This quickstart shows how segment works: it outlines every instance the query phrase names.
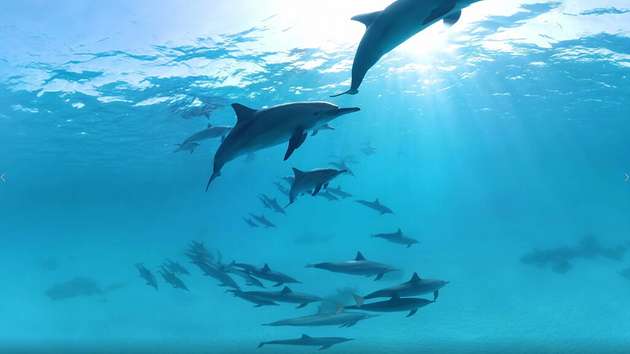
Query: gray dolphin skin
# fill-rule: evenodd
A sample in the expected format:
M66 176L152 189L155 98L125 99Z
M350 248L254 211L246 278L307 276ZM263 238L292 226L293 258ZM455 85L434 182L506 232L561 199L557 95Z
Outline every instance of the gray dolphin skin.
M277 340L262 342L258 345L257 349L267 345L286 345L309 346L315 346L320 347L319 350L324 350L329 348L334 345L346 342L353 340L352 338L336 337L311 337L305 334L304 334L299 338L295 339Z
M246 224L252 228L257 228L260 226L257 224L252 220L248 218L243 218L243 220Z
M274 182L274 184L278 190L280 192L286 196L288 197L289 195L289 191L282 183L278 182Z
M353 195L347 192L342 190L341 186L339 186L336 188L330 187L330 185L327 189L329 192L339 197L344 199L352 197Z
M167 259L164 264L165 267L170 271L176 274L185 275L190 275L189 271L178 262Z
M348 306L344 308L349 309L357 309L365 311L382 312L395 312L410 311L406 317L413 316L419 308L435 302L430 300L419 298L401 298L398 294L394 294L389 300L370 303L365 304L360 296L355 295L356 305Z
M339 199L340 198L336 196L326 189L322 192L320 192L316 195L318 196L326 199L329 201L338 201Z
M233 127L227 126L214 126L208 123L207 128L192 135L183 141L181 145L185 145L189 143L198 142L204 140L216 138L221 137L224 139L229 132Z
M188 151L191 155L200 145L201 144L194 142L187 142L189 143L175 144L179 147L177 149L173 151L175 153L183 151Z
M135 265L139 272L141 277L146 281L146 285L150 286L155 288L155 290L158 290L157 280L156 279L152 272L149 271L143 264L139 263Z
M286 211L284 209L279 203L276 198L272 198L264 194L260 194L259 198L265 207L274 211L274 212L286 215Z
M349 167L346 161L345 160L342 160L338 161L334 161L329 163L329 165L334 167L340 170L345 170L349 175L354 176L355 176L353 172Z
M214 264L208 262L200 261L194 261L192 262L198 266L205 276L210 276L220 282L220 286L230 287L235 289L239 289L238 284L222 269Z
M246 285L258 287L265 288L264 284L259 280L251 275L250 273L246 271L233 266L233 263L224 267L224 272L235 275L246 281Z
M250 215L255 221L264 226L267 228L274 228L277 226L274 224L270 221L263 215L257 216L259 215L251 214Z
M236 297L238 297L247 301L255 304L254 308L255 307L259 307L273 305L279 305L275 302L267 298L260 297L255 295L254 292L244 291L237 289L230 289L226 291L232 293Z
M361 252L358 252L354 260L338 262L326 262L306 265L307 268L314 268L326 270L333 272L353 275L368 276L368 277L375 276L375 280L380 280L384 274L397 270L394 268L384 264L368 260L363 256Z
M396 232L390 233L378 233L371 236L375 238L380 238L389 241L389 242L404 245L408 248L415 244L419 242L415 239L405 236L400 228Z
M365 200L356 200L356 202L367 207L372 209L378 212L382 215L389 214L393 214L393 210L388 207L383 205L379 200L380 199L376 199L372 202Z
M265 298L274 301L278 302L298 304L297 308L302 308L313 302L318 302L322 300L322 298L317 296L293 291L289 287L285 286L281 291L255 291L249 292L253 295L261 298Z
M165 281L173 286L173 288L178 288L183 290L190 291L189 290L182 280L178 277L177 278L176 274L170 271L164 267L163 266L159 272L162 276Z
M361 312L343 311L339 311L335 313L321 313L277 321L263 325L268 326L294 326L303 327L324 326L328 326L351 327L360 321L375 317L377 316Z
M232 265L236 267L240 268L248 272L255 277L266 280L270 281L275 282L274 287L277 287L285 284L292 283L300 283L299 281L283 273L276 271L271 270L267 263L261 268L251 265L244 263L239 263L233 262Z
M355 55L352 68L352 80L350 89L342 93L330 97L334 97L345 94L356 94L368 70L380 60L380 58L414 35L440 20L449 25L455 24L460 18L462 9L479 0L397 0L381 11L354 16L352 20L360 22L366 26L366 30L360 42Z
M421 279L418 274L414 273L410 280L399 285L375 291L363 297L365 299L370 299L382 297L392 297L395 295L405 297L421 295L429 293L433 293L434 301L437 299L439 290L450 282L434 279Z
M275 106L260 110L253 109L240 104L232 104L237 117L237 123L221 144L215 154L213 165L213 172L207 183L206 191L214 179L221 175L221 170L226 163L242 155L284 143L289 142L284 158L285 161L291 156L293 152L303 144L309 131L314 132L334 119L343 115L359 111L358 107L342 108L327 102L296 102Z
M342 174L347 172L346 170L330 169L325 168L321 169L316 169L309 171L303 171L293 168L294 178L289 193L289 205L295 202L298 195L302 193L308 192L313 196L317 195L322 188L326 188L333 179Z

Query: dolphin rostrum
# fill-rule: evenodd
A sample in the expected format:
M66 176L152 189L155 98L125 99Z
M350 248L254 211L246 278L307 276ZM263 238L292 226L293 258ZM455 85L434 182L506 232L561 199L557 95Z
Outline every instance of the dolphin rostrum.
M145 267L142 263L139 263L135 265L139 272L141 277L146 281L146 285L151 286L158 290L158 285L155 277L153 273Z
M399 285L379 290L371 293L363 297L365 299L369 299L383 297L392 297L396 294L399 296L405 297L421 295L429 293L433 293L434 301L437 299L439 290L450 282L434 279L426 279L420 278L418 274L414 273L410 280Z
M338 262L326 262L307 265L307 268L314 268L326 270L333 272L371 277L376 275L375 280L380 280L384 274L397 270L394 268L384 264L368 260L363 256L361 252L358 252L354 260Z
M206 191L214 179L219 176L224 165L230 161L242 155L287 142L289 142L284 158L285 161L291 156L293 152L303 144L306 139L308 131L314 132L339 116L359 111L358 107L341 108L333 104L325 102L295 102L258 110L239 104L232 105L237 117L237 123L221 144L214 156L213 172L207 184Z
M371 237L384 239L390 242L398 244L406 245L408 249L414 244L420 242L415 239L405 236L400 228L396 232L390 233L380 233L372 235Z
M316 169L309 171L303 171L293 168L294 178L289 193L289 205L293 203L299 194L307 192L314 196L317 195L322 188L326 188L331 180L347 171L346 170L330 169Z
M389 300L363 304L363 298L357 295L354 296L357 303L356 305L344 307L347 309L357 309L366 311L381 312L391 312L410 311L406 317L413 316L419 308L435 302L430 300L419 298L401 298L398 294L394 294Z
M393 214L393 210L388 207L383 205L379 200L380 199L374 199L376 200L372 202L365 200L356 200L356 202L374 210L378 212L382 215L389 214Z
M295 339L277 340L262 342L258 345L258 349L266 345L288 345L311 346L316 346L320 347L319 350L324 350L329 348L334 345L353 340L352 338L336 337L311 337L305 334L304 334L299 338Z
M250 212L250 215L255 221L264 226L267 228L274 228L277 226L274 224L270 221L263 215L257 216L259 215L251 214Z
M460 18L462 9L479 0L397 0L381 11L354 16L352 20L360 22L366 26L366 30L360 42L355 55L352 70L352 80L350 89L333 97L345 94L356 94L368 70L380 60L380 58L417 33L423 30L439 20L443 20L446 25L454 25Z

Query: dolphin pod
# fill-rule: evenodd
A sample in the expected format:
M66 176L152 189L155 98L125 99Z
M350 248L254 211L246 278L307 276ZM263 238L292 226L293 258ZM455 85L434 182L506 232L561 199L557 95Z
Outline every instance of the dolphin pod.
M351 87L346 91L330 97L334 97L346 94L356 94L368 70L374 65L386 54L416 34L440 20L449 25L455 24L460 18L462 9L479 0L397 0L383 10L354 16L352 20L360 22L366 26L366 30L358 46L353 63L352 72Z

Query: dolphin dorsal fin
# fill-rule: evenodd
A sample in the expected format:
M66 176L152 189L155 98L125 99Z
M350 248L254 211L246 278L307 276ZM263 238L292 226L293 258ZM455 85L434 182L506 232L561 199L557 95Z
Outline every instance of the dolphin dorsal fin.
M292 168L295 178L304 174L304 172L296 168Z
M262 272L269 272L270 270L270 266L269 268L268 264L265 263L262 269Z
M212 128L212 124L210 122L207 126L207 128Z
M366 259L362 254L360 251L356 253L355 261L365 261Z
M414 273L411 278L410 281L411 282L416 282L421 280L421 279L417 273L418 272L414 272Z
M311 337L305 334L302 334L301 338L304 339L310 339Z
M287 286L286 286L282 289L281 293L283 294L287 294L292 292L292 290Z
M380 205L380 202L378 198L376 198L374 202L375 203L373 204Z
M402 231L401 228L398 228L397 233L398 235L402 235Z
M232 109L233 108L237 117L237 123L244 122L252 119L257 110L248 107L241 104L235 103L233 104L232 105Z
M367 27L369 27L382 12L383 11L377 11L375 12L367 13L354 16L350 19L361 23L362 23Z

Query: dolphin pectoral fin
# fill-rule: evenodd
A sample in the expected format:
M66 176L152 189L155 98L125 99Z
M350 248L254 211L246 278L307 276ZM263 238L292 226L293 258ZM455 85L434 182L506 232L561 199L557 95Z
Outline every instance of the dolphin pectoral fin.
M414 315L418 310L417 307L416 309L412 309L408 314L406 317L410 317Z
M277 283L272 286L274 287L278 287L284 284L282 283Z
M306 131L305 130L300 128L301 129L296 129L289 141L289 144L286 152L284 158L285 161L291 156L293 152L303 144L306 139L307 135Z
M383 278L383 277L385 273L379 273L375 278L374 280L377 281Z
M322 184L318 184L320 185L317 185L312 193L312 196L314 196L318 194L321 189L323 185Z
M309 304L307 303L301 303L303 304L299 304L296 308L297 309L303 308Z
M433 301L436 301L437 297L438 299L439 294L439 290L435 290L433 293Z
M358 93L358 89L351 88L341 93L336 94L329 96L332 98L337 97L348 94L350 95L354 95Z
M423 21L423 25L425 25L433 22L441 17L445 15L449 12L454 8L456 4L456 0L452 0L446 2L442 5L434 9L428 17Z
M262 347L266 344L268 343L262 342L257 346L257 350L258 349Z
M318 351L325 350L331 347L333 345L325 345L321 346L318 350L320 350Z
M444 24L448 26L452 26L453 25L460 19L461 15L461 10L444 17L443 20Z
M317 129L315 129L311 134L311 136L315 136L317 135L319 130Z
M375 12L357 15L351 18L351 20L356 21L362 23L367 27L369 27L382 12L383 11L377 11Z

